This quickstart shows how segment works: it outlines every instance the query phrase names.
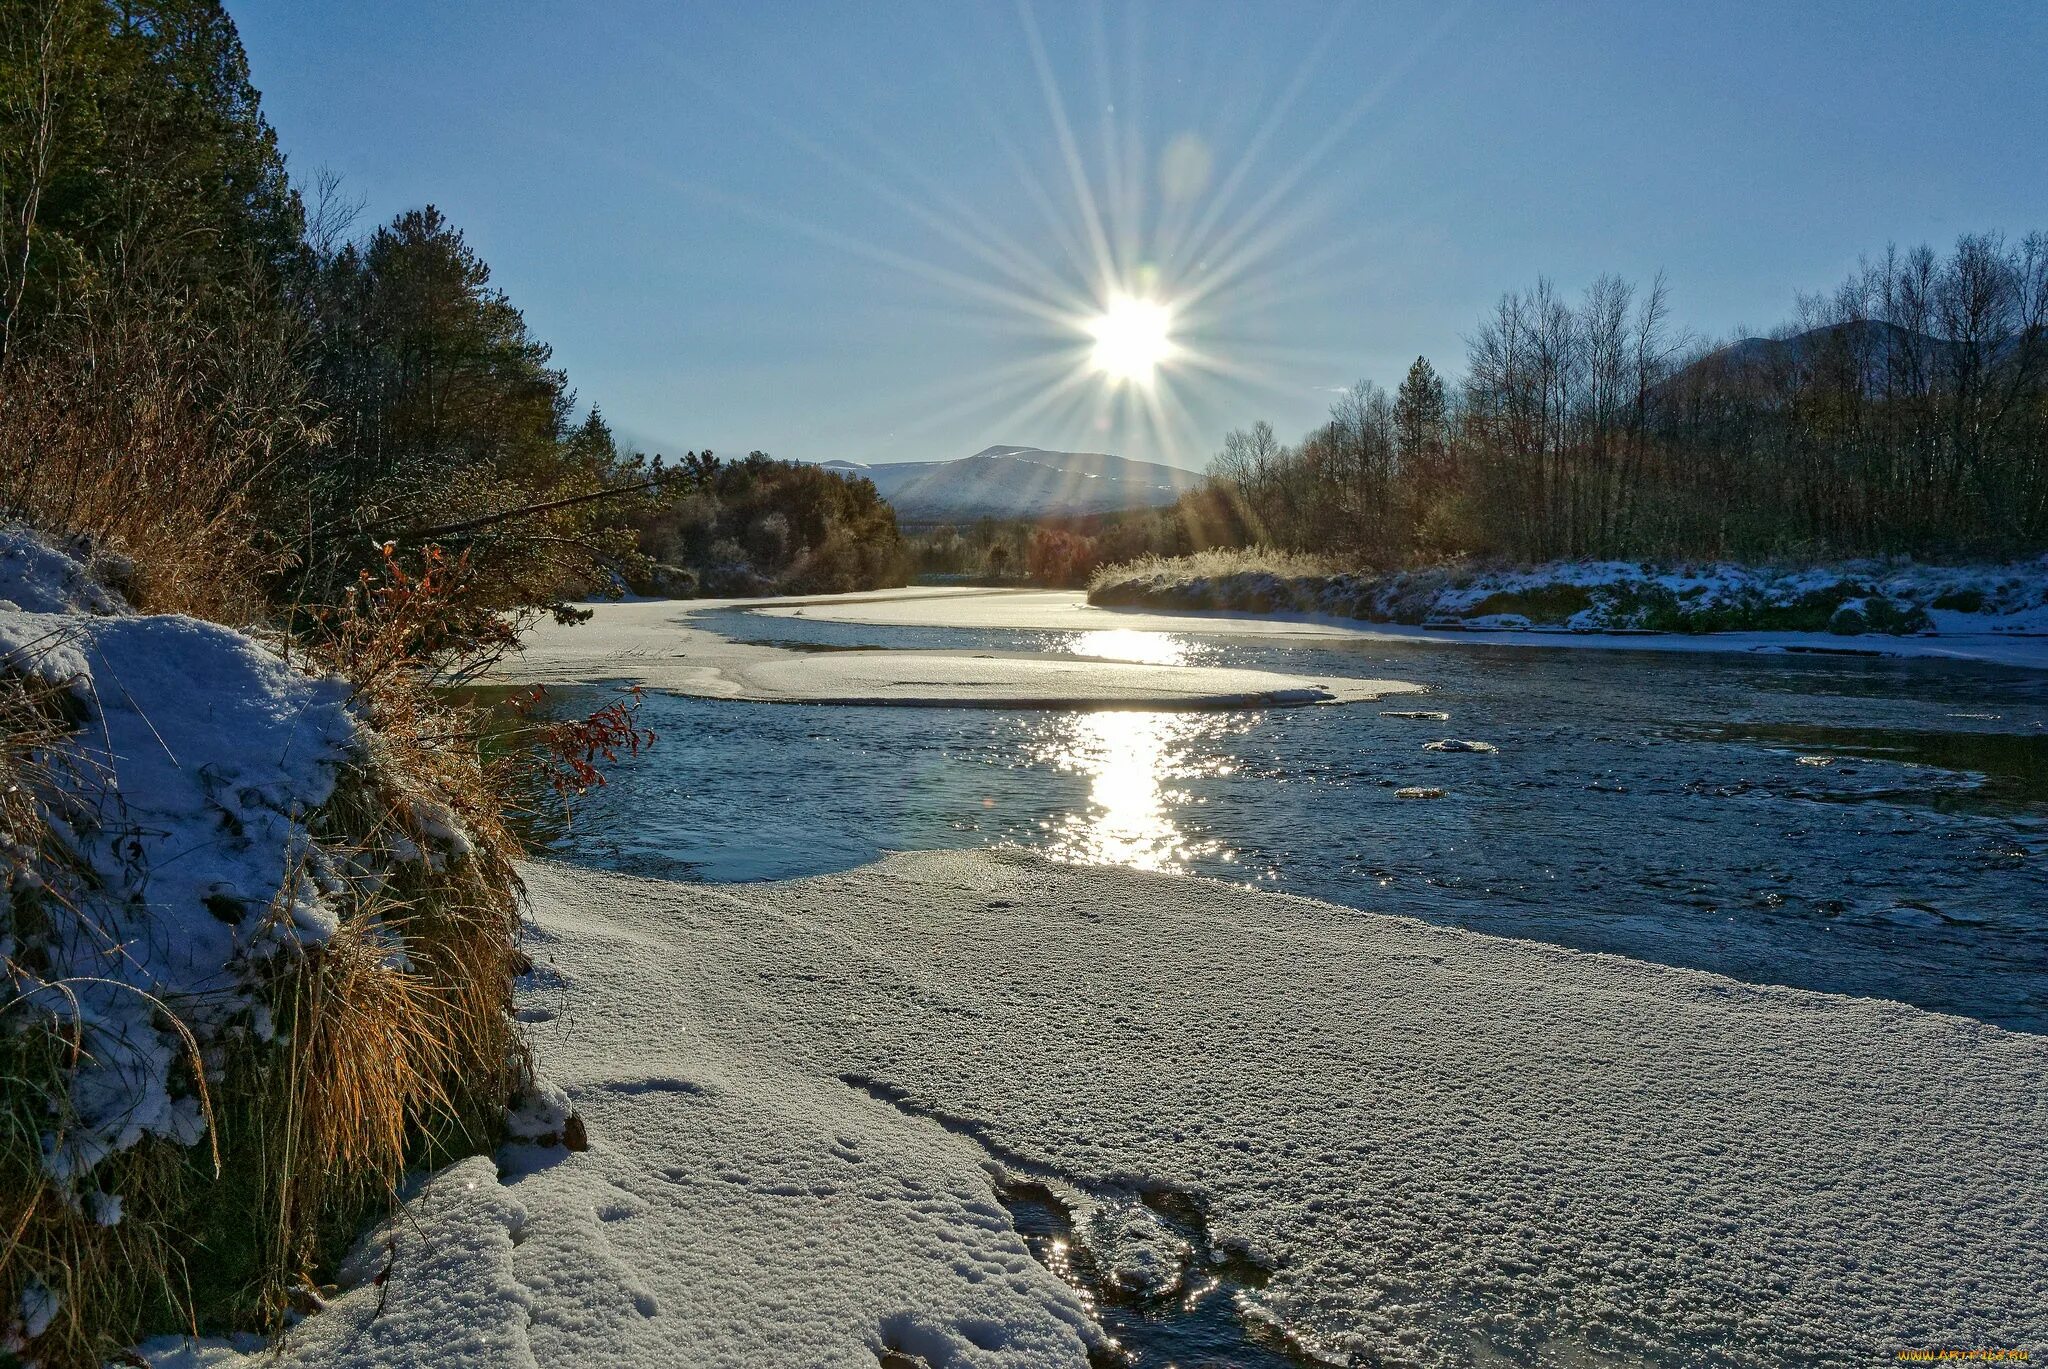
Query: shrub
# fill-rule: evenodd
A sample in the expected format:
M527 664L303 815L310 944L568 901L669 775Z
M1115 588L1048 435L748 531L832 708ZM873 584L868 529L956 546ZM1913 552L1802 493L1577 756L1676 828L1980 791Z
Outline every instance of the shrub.
M248 622L264 612L262 579L279 561L262 543L252 495L284 448L318 437L302 380L291 367L289 326L273 316L253 314L233 328L211 322L174 294L89 301L50 327L35 349L16 349L0 367L0 507L41 527L84 538L125 560L133 575L125 587L139 608Z
M275 686L299 679L341 748L330 790L280 838L277 822L247 826L235 803L278 815L283 797L221 803L219 820L249 840L257 871L275 861L285 880L265 909L235 893L206 893L203 910L168 906L146 842L130 841L126 804L149 800L136 785L117 791L92 760L112 735L79 747L101 704L18 649L36 614L12 613L10 667L0 673L0 827L9 876L0 934L0 1308L30 1312L13 1326L14 1347L54 1366L99 1364L149 1330L277 1328L409 1169L496 1145L508 1103L527 1083L528 1062L510 1011L519 954L515 841L502 816L515 787L537 780L566 795L602 781L597 767L649 742L623 700L578 723L522 724L486 759L479 710L436 694L430 681L463 678L507 641L504 620L476 608L467 559L430 549L410 573L387 548L383 575L368 576L294 653L324 679L308 679L234 634L173 619L108 618L114 628L172 629L213 643ZM180 1043L159 1086L175 1101L169 1119L101 1144L74 1103L91 1060L79 969L98 947L148 943L146 917L217 917L237 926L224 986L187 999L148 961L137 961L151 1007L132 1030ZM190 677L200 699L148 697L144 714L227 704L219 671ZM196 775L223 758L187 753L180 759ZM54 636L42 661L64 669L65 642Z
M1035 582L1060 587L1086 585L1097 567L1097 551L1094 539L1061 529L1039 528L1033 533L1027 552L1027 573Z
M1337 564L1332 559L1263 546L1220 548L1174 557L1147 555L1120 565L1103 566L1092 573L1088 583L1090 603L1135 602L1117 596L1133 593L1140 583L1164 584L1209 579L1250 572L1288 579L1328 576L1337 573Z
M1594 603L1593 595L1583 586L1557 583L1495 593L1474 605L1465 616L1516 615L1538 624L1562 624Z

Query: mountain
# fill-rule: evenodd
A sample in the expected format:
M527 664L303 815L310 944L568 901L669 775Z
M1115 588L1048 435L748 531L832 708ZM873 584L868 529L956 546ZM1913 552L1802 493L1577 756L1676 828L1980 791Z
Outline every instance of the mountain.
M951 461L863 464L844 461L824 461L824 468L869 479L896 510L900 522L910 525L973 521L980 518L1017 519L1094 514L1165 505L1202 483L1203 475L1180 468L1097 453L1058 452L1026 447L992 446L972 456Z
M1811 377L1816 371L1846 376L1853 367L1866 394L1883 394L1887 384L1907 388L1945 383L1959 365L1994 368L2013 358L2025 341L2023 334L1990 340L1977 349L1875 319L1834 324L1778 337L1743 338L1706 355L1681 370L1674 380L1695 385L1768 386Z

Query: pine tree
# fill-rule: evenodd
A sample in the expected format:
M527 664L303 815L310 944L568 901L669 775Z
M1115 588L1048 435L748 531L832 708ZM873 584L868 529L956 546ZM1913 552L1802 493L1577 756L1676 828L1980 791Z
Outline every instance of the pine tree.
M1402 466L1411 478L1432 486L1448 476L1448 405L1444 383L1426 358L1418 356L1397 391L1394 406L1394 423Z
M237 32L218 0L0 0L0 353L31 337L60 307L90 296L150 294L208 299L221 313L272 300L303 261L304 212L260 103Z

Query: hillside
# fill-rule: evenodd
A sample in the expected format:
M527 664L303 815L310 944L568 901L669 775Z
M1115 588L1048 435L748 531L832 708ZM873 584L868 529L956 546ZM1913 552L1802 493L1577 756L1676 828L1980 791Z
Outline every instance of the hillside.
M896 510L900 522L907 524L959 522L988 517L1002 519L1095 514L1169 504L1203 481L1199 472L1104 454L1049 451L1030 447L992 446L969 457L943 462L914 462L867 465L844 461L822 462L825 469L869 479Z
M1867 396L1880 396L1890 386L1910 391L1924 387L1953 388L1959 368L1995 368L2015 359L2025 335L1989 339L1979 351L1966 345L1880 320L1870 319L1836 323L1781 335L1745 337L1716 349L1680 369L1669 383L1674 387L1809 382L1816 373L1846 374L1853 367Z

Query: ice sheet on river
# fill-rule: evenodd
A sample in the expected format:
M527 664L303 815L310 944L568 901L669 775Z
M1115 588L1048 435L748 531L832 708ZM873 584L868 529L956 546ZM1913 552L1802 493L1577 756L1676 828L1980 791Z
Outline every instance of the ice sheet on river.
M734 642L691 623L692 615L730 601L635 601L594 605L591 621L575 626L542 622L526 637L523 652L494 671L497 681L553 683L619 681L703 697L814 704L1073 709L1198 709L1278 707L1371 700L1417 688L1401 681L1341 678L1315 679L1265 670L1144 663L1024 652L898 650L806 652L759 643Z
M1208 1237L1276 1269L1251 1302L1333 1363L1574 1362L1586 1348L1691 1365L1860 1364L1911 1347L2039 1346L2047 1339L2048 1039L1887 1003L1743 984L1708 974L1453 930L1205 881L1052 864L1014 851L910 854L834 877L754 886L682 886L533 865L543 987L528 993L539 1060L588 1118L593 1149L542 1168L514 1158L504 1187L458 1197L443 1175L440 1250L458 1253L468 1229L498 1263L475 1279L477 1317L502 1317L509 1364L869 1365L894 1344L937 1366L1082 1364L1084 1335L1074 1298L1024 1255L978 1166L993 1156L1097 1190L1168 1192L1206 1209ZM453 1254L394 1271L389 1298L448 1302Z

